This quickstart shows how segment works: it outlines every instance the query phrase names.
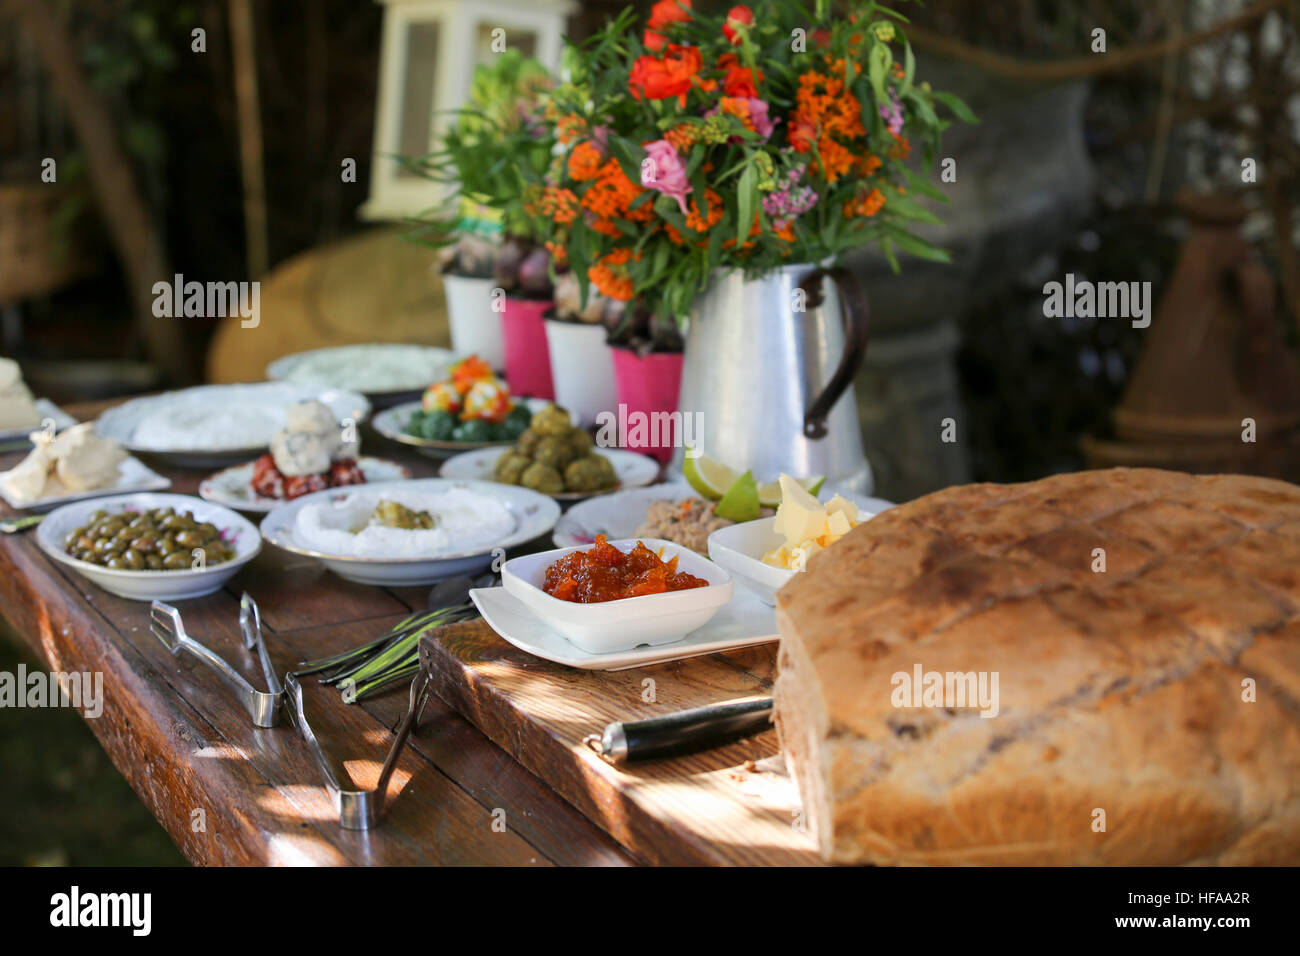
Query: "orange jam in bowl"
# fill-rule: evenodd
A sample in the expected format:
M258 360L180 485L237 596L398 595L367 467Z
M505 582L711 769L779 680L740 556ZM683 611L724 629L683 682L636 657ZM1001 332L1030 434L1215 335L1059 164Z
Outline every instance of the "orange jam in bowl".
M708 586L708 581L677 569L677 556L666 561L639 540L633 549L625 553L609 544L605 535L600 533L591 548L572 552L562 557L547 568L542 590L555 598L575 603L589 604Z

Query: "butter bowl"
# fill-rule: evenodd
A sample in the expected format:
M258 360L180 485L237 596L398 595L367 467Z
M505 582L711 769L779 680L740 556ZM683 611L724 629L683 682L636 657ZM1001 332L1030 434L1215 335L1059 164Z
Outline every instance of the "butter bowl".
M678 558L677 569L709 582L706 586L587 604L557 599L543 590L547 569L561 558L573 552L589 550L593 545L574 546L518 557L505 562L501 570L503 588L532 614L579 648L592 653L608 653L675 642L706 624L733 596L733 578L728 571L692 551L665 539L633 538L608 542L626 554L640 541L666 561Z
M734 575L742 587L756 595L763 603L774 607L777 592L798 572L766 564L761 560L763 555L780 547L785 539L774 530L774 517L768 517L732 525L713 531L708 538L708 552L711 560Z

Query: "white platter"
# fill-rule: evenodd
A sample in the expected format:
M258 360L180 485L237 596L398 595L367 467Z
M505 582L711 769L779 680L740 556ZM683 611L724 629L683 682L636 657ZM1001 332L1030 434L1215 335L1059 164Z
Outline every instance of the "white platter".
M314 558L343 578L359 583L382 586L424 585L457 575L478 573L490 565L498 549L507 549L528 542L550 531L559 516L559 506L547 496L523 488L491 482L447 480L441 477L328 489L301 497L271 511L260 524L264 539L284 550ZM297 515L304 505L329 500L344 501L349 494L400 484L404 490L436 492L452 487L463 487L495 498L503 503L514 519L514 530L502 539L461 552L427 557L373 558L321 553L308 547L296 538L294 531Z
M359 425L370 412L370 403L358 393L309 385L267 382L250 384L203 386L134 399L108 410L97 420L96 433L114 440L133 453L156 457L181 467L212 467L234 464L258 457L285 423L289 407L301 401L318 400L329 407L339 423L349 419ZM226 427L226 434L239 434L238 442L213 440L210 434L214 424Z
M0 495L11 508L36 512L43 512L72 502L140 491L161 491L171 486L171 480L158 474L134 457L128 457L119 464L117 482L109 487L77 492L68 491L53 477L47 482L46 494L34 501L13 496L8 484L10 471L0 472Z
M734 587L731 573L692 551L665 539L645 538L644 545L666 560L676 559L678 570L708 582L705 586L592 603L580 603L562 600L547 593L543 588L549 566L572 552L586 550L589 546L559 549L526 555L507 561L501 570L504 589L526 607L533 616L583 650L596 654L630 650L643 645L654 646L679 641L687 634L702 628L733 596ZM638 546L638 539L606 542L625 554Z
M737 590L729 603L723 606L704 626L673 643L634 648L630 650L598 654L585 651L545 625L503 587L471 589L470 596L485 620L499 636L519 649L544 659L575 668L612 671L645 666L767 643L779 640L773 610L745 591Z
M171 494L138 493L112 497L91 499L63 506L46 517L36 529L37 545L53 560L67 566L109 592L124 598L143 601L162 600L170 602L203 596L217 591L261 550L262 540L255 526L236 512L191 496ZM210 522L229 534L228 541L236 547L235 559L199 570L157 571L135 571L111 569L73 558L64 549L64 540L69 533L86 524L90 515L99 510L108 512L139 511L164 507L190 512L196 520Z
M597 533L605 533L610 540L633 537L644 522L650 505L655 501L702 497L684 481L618 491L576 504L562 516L553 533L553 539L558 548L592 543ZM855 502L861 510L874 514L894 506L892 502L840 490L823 488L817 497L827 502L836 492Z
M298 384L327 386L363 393L379 407L385 407L413 393L422 393L429 385L447 378L456 359L454 353L444 348L393 343L371 343L317 349L285 356L270 363L266 369L267 379Z
M579 501L616 492L621 489L633 488L648 485L658 477L660 469L658 462L644 455L620 449L604 448L594 448L595 453L610 460L620 484L610 491L589 493L585 492L563 492L548 496L560 501ZM495 462L506 450L492 447L458 454L448 459L441 466L440 473L444 478L493 481Z
M41 430L46 419L53 421L56 431L62 431L77 424L77 420L69 415L48 399L38 398L33 403L36 411L40 414L42 422L32 427L0 430L0 442L8 442L26 439L30 433Z
M441 460L466 451L487 448L507 448L515 444L515 440L475 443L428 439L407 433L404 428L413 413L423 407L420 399L392 406L376 414L370 422L377 433L393 441L413 447L422 455ZM544 399L516 397L517 402L523 402L533 414L553 403Z
M252 484L255 462L248 462L213 474L199 484L199 495L206 500L247 513L265 513L289 502L284 499L268 498L253 491ZM363 456L356 461L367 483L394 481L410 478L410 470L394 461Z

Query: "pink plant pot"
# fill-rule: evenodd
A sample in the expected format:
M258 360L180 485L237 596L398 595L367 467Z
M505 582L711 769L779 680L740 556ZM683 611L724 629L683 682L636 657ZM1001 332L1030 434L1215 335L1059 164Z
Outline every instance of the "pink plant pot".
M656 412L672 413L677 410L683 366L683 353L651 353L643 356L628 348L612 348L618 403L626 408L626 414L642 413L648 416ZM672 445L639 444L631 440L634 436L629 435L626 447L649 455L663 463L671 458L674 449Z
M506 378L512 393L550 400L555 399L547 337L543 315L553 307L553 301L505 297L502 318L502 328L504 339Z

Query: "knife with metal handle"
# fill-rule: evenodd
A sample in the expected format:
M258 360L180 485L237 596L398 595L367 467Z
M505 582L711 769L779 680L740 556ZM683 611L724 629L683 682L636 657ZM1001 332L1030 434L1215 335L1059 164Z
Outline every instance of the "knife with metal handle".
M645 720L610 723L600 735L590 735L583 740L587 746L611 762L618 763L659 759L710 749L762 731L770 727L773 702L771 697L746 699L691 709Z

